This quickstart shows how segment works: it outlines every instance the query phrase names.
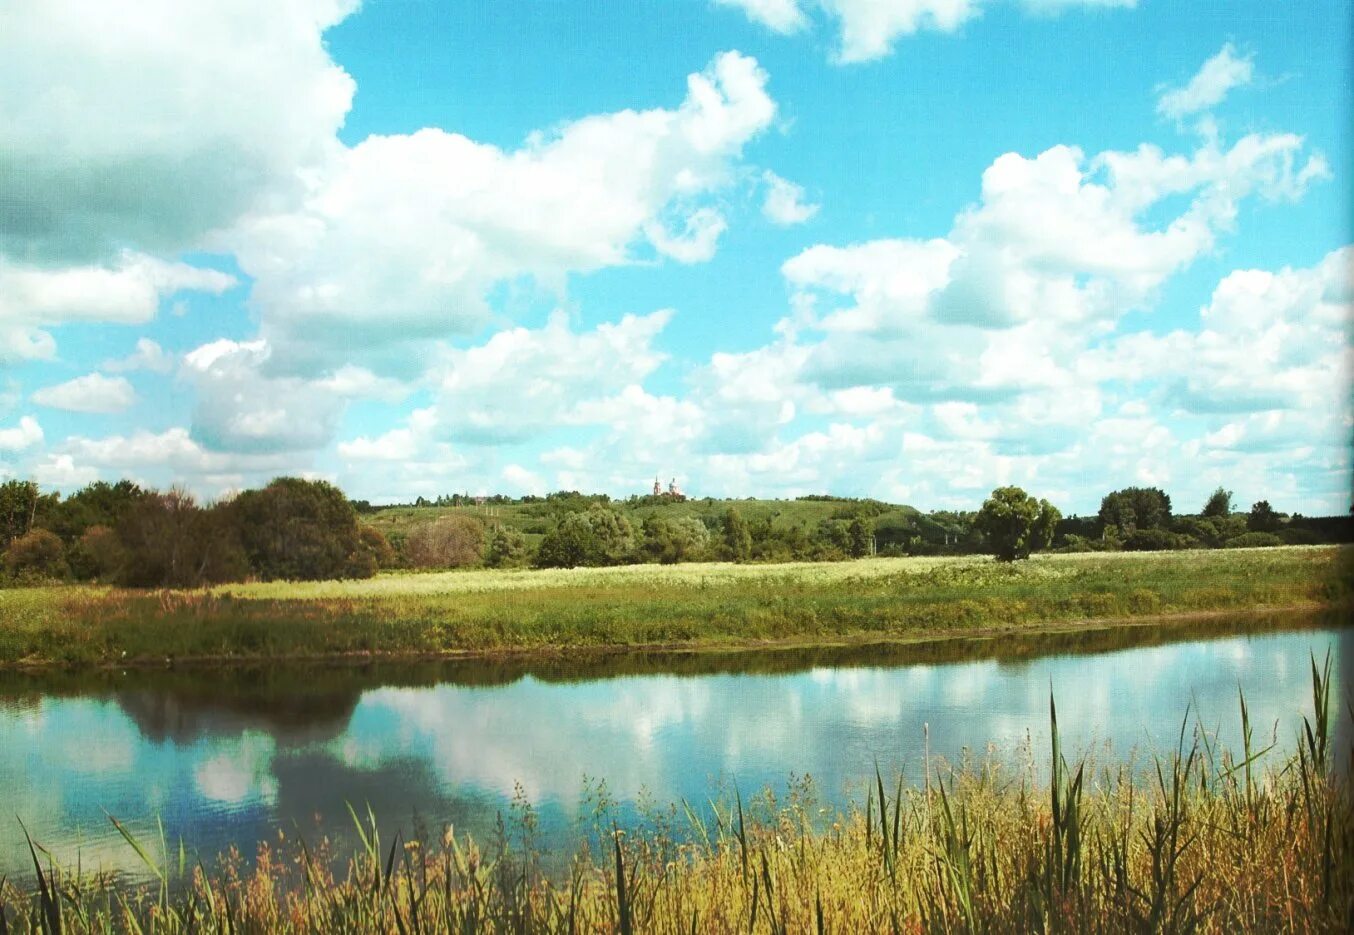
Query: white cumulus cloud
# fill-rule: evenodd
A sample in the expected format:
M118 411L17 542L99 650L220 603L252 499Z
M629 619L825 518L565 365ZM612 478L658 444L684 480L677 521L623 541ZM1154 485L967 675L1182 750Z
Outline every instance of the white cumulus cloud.
M169 262L137 252L123 251L115 263L108 265L69 266L50 269L7 261L0 255L0 364L18 360L51 358L55 352L55 340L47 329L71 322L98 322L129 325L144 324L155 317L162 300L179 292L192 291L220 294L237 284L233 276L216 270L196 267L180 262Z
M630 263L660 254L688 263L709 259L727 222L708 198L730 182L744 145L770 125L777 107L766 91L767 77L755 60L733 51L717 55L704 71L688 76L686 99L674 109L630 110L591 116L530 137L522 147L509 151L435 128L404 135L370 137L342 154L319 179L301 211L253 214L229 238L243 268L255 279L252 300L261 312L263 334L279 357L299 368L321 369L363 347L371 355L410 340L470 334L488 319L485 292L495 284L527 279L557 290L568 274ZM383 364L409 367L409 354L391 353Z
M33 401L46 407L85 413L112 413L124 411L136 402L136 395L130 383L124 377L109 377L96 372L58 384L39 389L32 394Z
M146 0L120 5L64 0L0 4L0 205L0 252L19 262L84 263L105 260L130 241L151 252L177 252L266 199L289 195L297 185L299 171L327 160L353 95L354 81L328 57L321 34L357 7L357 0L294 0L283 5L263 0Z
M36 419L30 416L23 416L19 420L16 426L0 428L0 451L19 452L40 445L44 439L44 433Z

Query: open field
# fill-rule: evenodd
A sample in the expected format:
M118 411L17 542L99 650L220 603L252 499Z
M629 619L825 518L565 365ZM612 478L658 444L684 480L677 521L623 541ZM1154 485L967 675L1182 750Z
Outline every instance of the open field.
M706 932L1343 932L1354 917L1354 812L1348 772L1335 765L1351 752L1331 747L1330 663L1313 667L1313 707L1291 761L1269 762L1240 702L1242 749L1228 753L1182 723L1179 750L1157 759L1148 779L1127 765L1071 761L1060 751L1056 715L1051 713L1051 760L1043 770L988 761L953 766L930 759L894 777L875 767L866 800L838 813L819 809L811 781L794 782L782 800L769 792L714 804L655 808L621 831L604 804L592 816L592 839L562 871L550 872L534 843L532 807L520 802L496 839L476 844L452 827L383 841L371 812L353 814L361 844L345 861L325 839L303 842L293 832L262 843L251 867L237 852L214 859L167 840L140 840L119 826L153 882L134 888L86 869L54 866L33 849L33 883L24 889L0 880L0 930L192 932Z
M839 563L649 566L543 571L481 571L385 576L363 581L231 585L196 591L137 591L88 586L0 590L0 665L118 665L192 660L249 661L355 655L427 655L578 648L688 647L931 639L1044 628L1083 621L1264 608L1314 607L1348 600L1353 550L1323 547L1191 552L1054 555L1004 565L982 557L873 559Z

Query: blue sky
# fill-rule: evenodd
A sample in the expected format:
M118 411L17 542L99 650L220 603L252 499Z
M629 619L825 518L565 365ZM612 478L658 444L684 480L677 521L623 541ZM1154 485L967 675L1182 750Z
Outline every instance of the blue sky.
M209 499L287 472L326 477L377 502L447 492L642 491L657 474L709 496L869 495L930 508L973 507L995 486L1015 482L1073 512L1094 511L1104 491L1132 484L1159 484L1191 510L1218 484L1289 511L1344 512L1350 505L1351 11L1336 3L1167 3L1156 0L656 0L611 3L298 0L292 4L148 1L117 10L71 0L0 11L0 472L68 491L98 477L184 484Z

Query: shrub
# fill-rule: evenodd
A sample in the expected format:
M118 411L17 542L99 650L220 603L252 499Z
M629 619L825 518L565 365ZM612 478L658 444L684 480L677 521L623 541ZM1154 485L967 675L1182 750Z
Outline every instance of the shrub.
M1227 540L1224 544L1224 548L1246 548L1279 546L1285 543L1278 535L1267 532L1249 532Z
M378 569L386 569L394 567L398 564L398 557L393 547L386 537L380 530L373 526L365 524L360 524L358 533L361 550L368 554Z
M1313 545L1322 544L1324 540L1316 531L1308 528L1290 526L1280 530L1277 534L1284 544L1291 545Z
M1156 551L1188 548L1194 540L1189 537L1157 528L1137 529L1122 540L1122 548L1126 551Z
M46 529L37 528L17 537L10 543L3 556L6 572L12 577L21 581L39 581L65 578L69 572L65 558L64 547L59 537Z
M405 540L405 559L415 568L453 568L470 566L479 562L484 545L484 528L480 521L469 515L451 514L413 528Z
M1076 534L1068 534L1064 545L1051 551L1059 553L1079 553L1117 551L1122 545L1116 540L1109 540L1098 538L1091 538Z
M95 525L87 528L70 550L69 560L73 575L82 580L96 579L111 580L116 577L126 559L126 552L116 532L111 528L101 525Z

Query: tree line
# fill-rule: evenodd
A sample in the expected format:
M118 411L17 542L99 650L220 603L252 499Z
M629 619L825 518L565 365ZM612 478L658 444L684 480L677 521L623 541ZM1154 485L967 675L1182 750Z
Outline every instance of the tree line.
M63 499L54 493L44 494L32 482L10 481L0 486L0 544L7 579L20 582L67 579L94 580L136 587L191 587L245 579L292 580L371 577L389 556L390 546L376 529L358 524L356 512L340 489L324 481L285 477L227 500L203 506L179 487L165 492L144 489L129 481L95 482Z
M641 520L626 513L634 507L676 506L676 500L615 502L606 496L567 491L514 500L500 496L486 502L523 507L522 528L463 512L441 513L401 528L388 525L386 533L362 520L375 509L324 481L282 476L262 488L204 505L182 490L148 491L129 481L93 483L63 498L22 480L0 484L0 563L4 581L90 580L135 587L187 587L241 580L307 580L368 577L383 569L562 567L703 561L763 562L849 559L872 555L993 554L1004 560L1022 559L1037 551L1112 551L1312 544L1354 540L1352 518L1287 516L1260 500L1245 511L1234 510L1231 491L1216 489L1197 514L1174 514L1169 495L1156 487L1129 487L1106 494L1096 515L1063 517L1057 507L1016 487L997 488L979 510L919 512L869 499L810 496L799 499L835 503L832 513L814 522L779 521L770 513L746 519L736 502L704 500L704 511L655 509Z

